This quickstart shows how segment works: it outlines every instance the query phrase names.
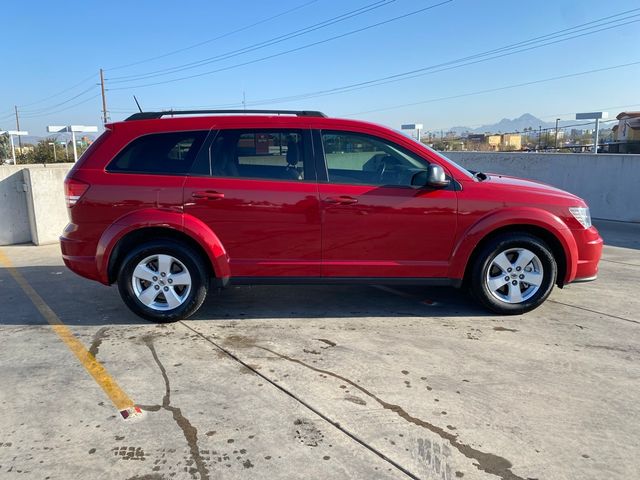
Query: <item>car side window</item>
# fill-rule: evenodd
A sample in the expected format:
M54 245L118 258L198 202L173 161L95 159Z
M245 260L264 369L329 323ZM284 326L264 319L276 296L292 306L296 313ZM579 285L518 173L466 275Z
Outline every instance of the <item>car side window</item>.
M208 132L204 131L190 131L186 132L173 132L144 135L132 141L110 162L106 169L110 172L157 174L180 175L187 174Z
M399 186L410 186L413 175L428 167L427 162L411 152L397 145L380 138L360 133L329 131L322 131L322 140L328 173L329 183L357 184Z
M210 147L211 169L212 176L225 177L302 181L312 176L305 173L310 165L305 164L305 152L302 132L294 130L220 130Z

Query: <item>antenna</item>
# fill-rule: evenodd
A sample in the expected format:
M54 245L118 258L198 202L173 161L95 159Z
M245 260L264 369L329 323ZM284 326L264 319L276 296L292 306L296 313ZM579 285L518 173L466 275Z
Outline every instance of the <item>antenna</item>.
M134 94L133 96L134 100L138 108L140 113L144 112L143 111L138 101L138 100Z

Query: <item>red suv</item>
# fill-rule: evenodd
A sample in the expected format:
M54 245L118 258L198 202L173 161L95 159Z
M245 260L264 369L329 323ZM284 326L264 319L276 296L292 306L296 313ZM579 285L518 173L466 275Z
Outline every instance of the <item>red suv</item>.
M138 316L157 321L172 321L190 316L202 305L210 285L245 284L350 283L468 286L481 304L498 313L520 314L541 305L555 285L596 279L603 241L592 224L586 202L572 194L536 182L466 170L440 154L400 133L370 123L330 118L313 111L242 111L143 112L109 125L69 173L65 183L70 220L60 240L65 265L78 274L108 285L117 282L123 300Z

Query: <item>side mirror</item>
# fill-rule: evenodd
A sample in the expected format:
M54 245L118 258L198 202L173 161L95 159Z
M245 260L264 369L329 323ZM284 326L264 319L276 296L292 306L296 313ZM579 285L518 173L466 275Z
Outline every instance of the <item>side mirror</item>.
M427 170L420 171L413 176L411 183L414 186L429 186L435 188L442 188L447 186L450 184L450 180L446 178L446 174L444 170L440 165L434 164L430 164Z

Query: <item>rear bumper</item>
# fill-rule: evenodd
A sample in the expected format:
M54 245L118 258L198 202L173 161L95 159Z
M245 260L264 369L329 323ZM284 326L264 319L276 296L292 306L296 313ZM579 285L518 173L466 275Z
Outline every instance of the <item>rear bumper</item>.
M95 243L74 238L73 234L75 225L69 224L60 238L60 244L63 261L70 270L79 275L86 278L97 281L101 281L96 262L95 251Z
M568 283L593 281L597 278L599 263L602 253L603 245L603 241L596 228L592 226L588 229L572 230L572 233L575 239L578 252L578 258L576 272L573 278L568 279Z

